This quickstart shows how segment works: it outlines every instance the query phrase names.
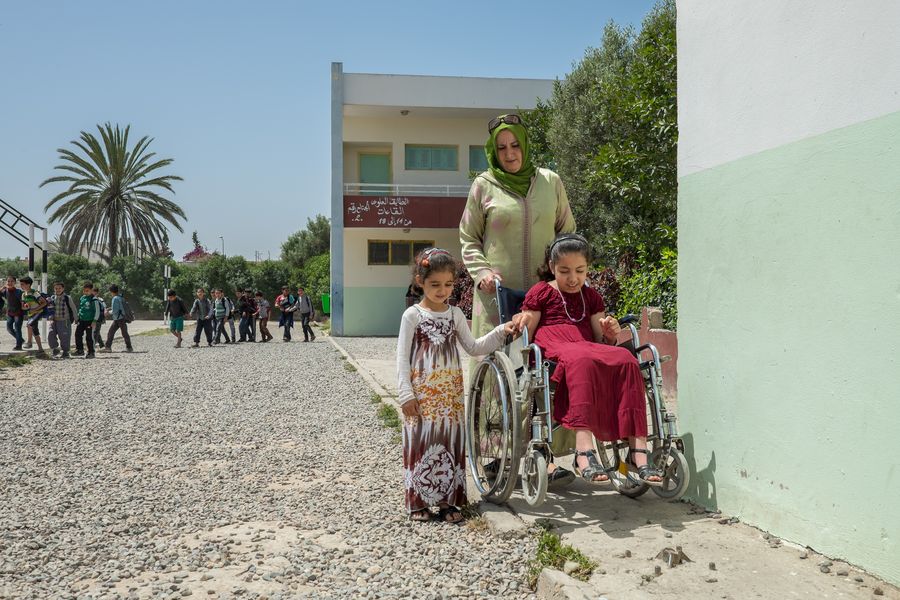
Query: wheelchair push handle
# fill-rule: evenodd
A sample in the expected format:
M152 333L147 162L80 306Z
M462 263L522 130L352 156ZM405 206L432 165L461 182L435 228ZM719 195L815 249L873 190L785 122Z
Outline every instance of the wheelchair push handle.
M634 323L638 323L641 319L636 315L632 314L628 314L621 318L617 320L620 327L624 327L630 324Z

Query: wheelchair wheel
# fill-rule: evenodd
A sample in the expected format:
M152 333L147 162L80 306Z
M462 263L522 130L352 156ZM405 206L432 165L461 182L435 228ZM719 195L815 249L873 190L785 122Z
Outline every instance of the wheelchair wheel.
M533 449L524 457L521 479L522 477L522 491L526 501L532 507L540 506L545 501L548 484L547 459L539 449Z
M676 448L672 447L665 454L662 448L655 449L650 456L650 462L664 473L663 486L653 486L652 490L660 497L669 500L676 500L682 497L686 491L690 481L690 472L685 456Z
M636 498L646 493L651 486L638 480L629 474L625 461L628 446L626 442L603 442L595 439L595 445L599 455L600 461L604 468L610 469L618 463L618 469L609 472L610 480L615 490L624 495L632 498Z
M507 356L498 352L478 363L472 380L466 412L467 438L466 442L469 467L475 485L483 499L496 503L503 503L511 496L517 482L520 455L519 418L515 400L515 374Z

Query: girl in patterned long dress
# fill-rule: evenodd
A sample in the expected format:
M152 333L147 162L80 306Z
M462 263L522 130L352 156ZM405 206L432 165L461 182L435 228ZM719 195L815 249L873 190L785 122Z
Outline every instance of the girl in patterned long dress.
M432 506L439 509L438 518L449 523L461 523L463 518L459 508L466 503L465 451L464 446L464 398L463 375L457 343L470 355L485 355L501 347L508 335L514 333L512 323L499 325L486 335L476 340L469 329L464 315L458 307L446 305L453 289L458 264L447 251L430 247L418 256L414 268L414 285L422 290L422 301L404 311L399 334L397 355L399 399L404 414L403 447L405 505L411 521L428 521L433 517Z

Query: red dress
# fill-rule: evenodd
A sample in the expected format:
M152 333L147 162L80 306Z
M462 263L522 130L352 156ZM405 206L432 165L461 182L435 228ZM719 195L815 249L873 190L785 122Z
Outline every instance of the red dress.
M647 413L643 381L637 361L629 351L623 348L594 342L590 319L592 315L604 311L603 299L595 289L585 286L582 294L561 292L546 282L539 282L528 291L521 309L541 312L541 317L534 339L546 358L558 363L551 380L557 384L554 398L553 419L569 429L589 429L597 439L608 441L634 436L642 437L647 435Z

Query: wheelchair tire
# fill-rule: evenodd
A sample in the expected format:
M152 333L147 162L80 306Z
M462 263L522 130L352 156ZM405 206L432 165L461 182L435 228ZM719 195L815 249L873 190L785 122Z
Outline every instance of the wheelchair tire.
M618 469L609 472L610 480L615 490L621 494L632 498L636 498L646 493L651 486L639 481L628 473L623 457L619 453ZM602 442L595 439L595 443L601 463L605 469L611 469L616 463L616 454L621 452L620 443ZM627 445L623 451L627 452Z
M515 394L516 385L515 374L509 359L504 354L497 352L483 360L476 366L466 407L466 444L469 467L475 486L482 498L493 503L505 503L514 490L518 477L520 457L520 423ZM497 399L485 393L488 386L499 393Z
M523 459L523 464L521 477L522 481L522 492L525 499L529 506L536 507L541 505L545 501L548 485L547 461L543 453L540 450L534 449Z
M652 486L652 491L665 500L676 500L681 498L686 491L690 482L690 472L686 458L678 449L673 447L669 449L667 457L663 457L661 448L654 450L650 458L652 464L664 471L663 486Z

